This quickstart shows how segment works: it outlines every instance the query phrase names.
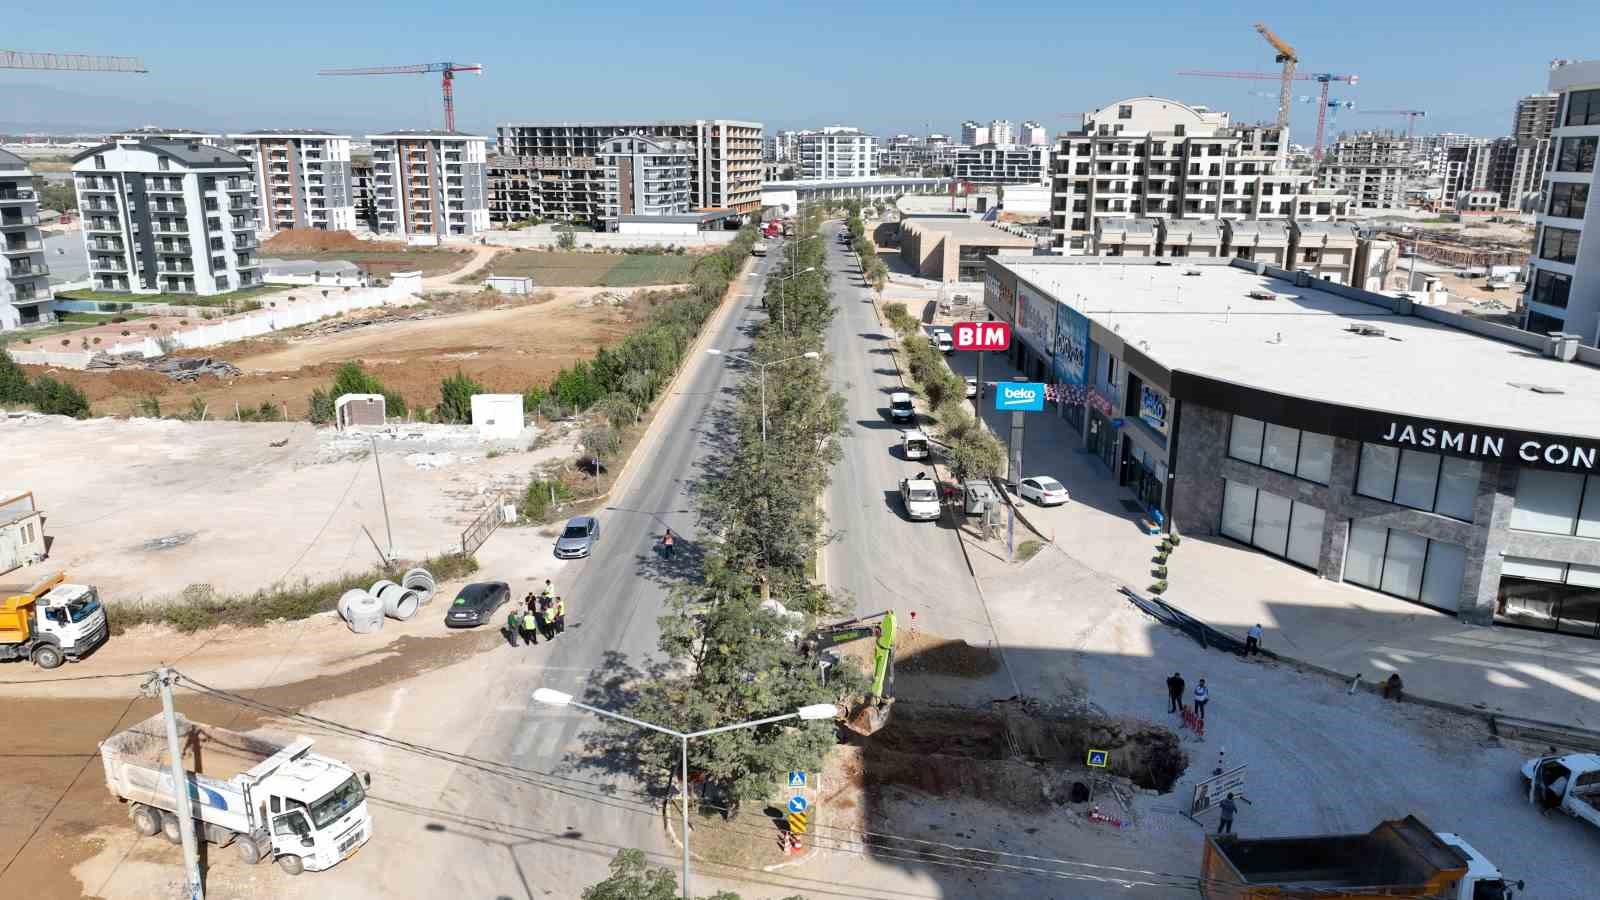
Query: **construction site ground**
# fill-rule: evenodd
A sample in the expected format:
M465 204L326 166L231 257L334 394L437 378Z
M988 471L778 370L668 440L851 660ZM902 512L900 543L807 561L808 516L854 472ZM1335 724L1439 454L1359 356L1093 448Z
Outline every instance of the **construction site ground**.
M328 387L337 368L345 362L359 362L414 407L431 407L438 402L440 381L460 370L494 391L521 393L531 386L547 383L561 368L592 356L593 349L621 338L638 324L629 301L633 289L553 288L522 297L477 291L435 299L423 306L365 310L266 337L219 346L195 353L230 362L245 372L241 377L178 382L138 367L81 371L28 366L30 377L47 374L83 389L96 415L136 415L142 400L154 396L165 415L187 411L196 399L209 406L208 418L233 418L236 406L253 409L263 403L286 409L289 419L305 419L312 389Z
M444 247L411 247L401 242L364 240L342 231L323 231L308 229L291 229L281 231L261 244L260 253L263 257L320 261L344 260L357 264L371 277L382 277L398 271L421 271L425 277L459 269L470 257L470 250Z
M526 250L503 252L494 259L491 267L493 275L511 277L531 277L536 288L555 286L631 287L687 282L699 255L687 253L620 253ZM459 279L464 282L480 279L480 274L472 274Z

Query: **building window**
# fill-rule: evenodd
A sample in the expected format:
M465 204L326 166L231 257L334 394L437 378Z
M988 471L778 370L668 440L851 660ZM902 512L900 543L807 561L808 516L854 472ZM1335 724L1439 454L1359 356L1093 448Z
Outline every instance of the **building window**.
M1568 306L1571 278L1564 274L1538 269L1535 274L1533 290L1529 301L1564 309Z
M1502 577L1497 594L1495 617L1497 622L1592 637L1600 636L1600 568L1579 564L1566 564L1519 557L1505 557L1502 564Z
M1600 537L1600 476L1532 469L1521 469L1515 501L1509 525L1511 529L1583 537Z
M1225 479L1222 518L1219 530L1224 535L1274 555L1313 569L1318 567L1325 514L1323 510L1302 502L1293 501L1267 491Z
M1567 95L1567 112L1564 124L1568 126L1600 125L1600 90L1573 91Z
M1564 182L1552 182L1550 190L1550 199L1547 211L1548 215L1555 217L1581 219L1585 216L1587 196L1589 192L1589 185L1584 183Z
M1466 550L1461 546L1428 539L1411 533L1354 522L1351 527L1345 555L1344 580L1451 612L1457 611L1465 572Z
M1475 461L1363 442L1361 449L1356 492L1361 495L1447 516L1465 521L1472 521L1478 486L1481 479L1481 464Z
M107 168L105 159L103 155L96 155L94 158L95 168L98 169L103 170Z
M1565 138L1561 140L1555 170L1559 172L1594 172L1597 144L1600 144L1600 137L1590 136L1589 137Z
M170 160L165 157L158 157L157 162L158 171L170 171Z
M1133 115L1133 110L1131 105L1119 105L1118 110L1118 119L1131 119Z
M1331 437L1313 432L1303 431L1234 414L1230 431L1228 456L1255 465L1260 465L1319 484L1328 484L1331 471L1333 442Z
M1575 262L1580 234L1579 230L1557 228L1546 226L1542 229L1539 255L1541 259L1570 264Z
M1185 125L1180 123L1174 126L1174 135L1178 137L1183 137L1186 133L1186 129Z

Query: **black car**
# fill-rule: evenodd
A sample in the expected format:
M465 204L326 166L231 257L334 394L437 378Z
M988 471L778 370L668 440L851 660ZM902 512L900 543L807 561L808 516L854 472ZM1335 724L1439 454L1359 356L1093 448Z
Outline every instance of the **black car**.
M445 623L447 627L473 627L490 622L499 608L510 600L509 584L502 582L467 583L457 594L454 600L445 612Z

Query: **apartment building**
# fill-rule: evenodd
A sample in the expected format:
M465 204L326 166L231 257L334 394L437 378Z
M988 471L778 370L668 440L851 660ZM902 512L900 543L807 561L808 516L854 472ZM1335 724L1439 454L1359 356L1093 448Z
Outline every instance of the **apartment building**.
M1552 155L1544 176L1544 186L1525 302L1524 329L1541 333L1558 331L1578 335L1584 344L1600 347L1600 203L1589 204L1595 183L1597 148L1600 143L1600 60L1580 61L1558 60L1551 66L1548 89L1558 94L1558 114L1551 132Z
M486 137L458 132L401 130L368 136L372 147L373 181L378 233L409 236L469 236L489 229L485 176Z
M1048 145L1050 143L1047 129L1040 123L1032 120L1021 123L1019 143L1032 146Z
M1058 136L1053 162L1051 210L1053 242L1059 253L1096 253L1097 222L1102 218L1323 220L1346 216L1351 201L1339 192L1313 189L1311 176L1291 172L1285 154L1287 147L1277 127L1261 125L1233 126L1226 114L1164 98L1146 96L1125 99L1084 115L1081 129Z
M250 163L233 153L211 144L152 138L111 142L75 155L72 165L91 279L96 290L144 294L179 293L214 295L261 283L257 251L258 201Z
M975 146L983 144L992 143L989 127L972 120L962 122L960 129L960 144L967 146Z
M271 234L283 229L352 230L356 224L351 165L351 136L311 130L269 130L230 135L233 151L252 165L261 211L261 226Z
M694 206L691 177L696 158L693 148L685 141L657 140L635 136L615 138L607 142L595 158L600 175L598 182L600 189L598 213L605 220L612 221L621 216L666 216L688 214Z
M572 179L571 202L550 211L530 213L550 218L579 219L587 209L581 199L594 188L582 183L596 178L593 161L607 140L633 136L688 144L695 158L691 178L691 204L694 209L725 209L747 216L759 213L761 186L765 178L762 123L720 119L594 123L508 123L498 126L500 155L527 158L528 163L496 171L541 173L540 178ZM496 184L495 195L515 192Z
M1520 98L1515 110L1511 135L1516 147L1510 188L1502 199L1502 205L1516 210L1538 201L1536 195L1541 189L1548 158L1551 134L1557 118L1559 94L1543 93Z
M203 144L231 150L227 136L222 133L180 129L168 129L155 126L145 126L140 128L131 129L110 135L107 140L113 143L129 141L151 140L151 139Z
M374 189L374 172L371 156L352 154L351 161L351 194L357 226L376 231L377 223L376 195Z
M24 159L0 149L0 330L43 324L53 320L49 274L39 227L38 200L33 187L33 173Z
M1013 143L1013 132L1012 123L1008 120L992 120L988 127L988 143L999 145L1009 145Z
M1318 173L1320 186L1351 196L1355 209L1399 209L1405 207L1405 183L1411 167L1409 140L1388 130L1343 134L1328 148Z
M955 176L958 180L988 185L1031 184L1048 184L1050 180L1051 151L1047 146L1014 144L1007 145L986 144L981 146L959 149L955 159Z
M1440 206L1444 209L1454 209L1456 195L1463 192L1488 189L1490 140L1474 138L1467 143L1446 149L1443 173L1443 185Z
M799 136L797 149L798 159L797 176L803 180L831 180L870 177L876 174L876 138L858 129L844 126L829 126L818 130L802 131Z

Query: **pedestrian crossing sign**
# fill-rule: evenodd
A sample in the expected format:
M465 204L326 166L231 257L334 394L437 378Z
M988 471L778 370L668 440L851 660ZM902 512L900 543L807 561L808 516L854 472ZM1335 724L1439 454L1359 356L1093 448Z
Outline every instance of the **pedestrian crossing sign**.
M788 774L788 787L805 787L807 773L803 771L790 771Z
M1100 768L1104 768L1108 766L1108 751L1092 749L1088 751L1086 764L1090 767Z
M808 814L803 812L793 812L788 815L787 820L789 831L793 834L801 834L806 831Z

